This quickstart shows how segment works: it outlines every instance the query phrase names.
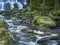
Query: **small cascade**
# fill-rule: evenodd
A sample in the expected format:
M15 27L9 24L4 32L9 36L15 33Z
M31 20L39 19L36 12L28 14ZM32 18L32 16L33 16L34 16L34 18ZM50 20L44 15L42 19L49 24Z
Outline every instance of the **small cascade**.
M23 9L23 5L22 4L18 2L17 5L18 3L19 10L22 9Z
M4 10L4 3L2 1L2 10Z
M15 8L14 7L13 4L15 3L11 2L11 9Z

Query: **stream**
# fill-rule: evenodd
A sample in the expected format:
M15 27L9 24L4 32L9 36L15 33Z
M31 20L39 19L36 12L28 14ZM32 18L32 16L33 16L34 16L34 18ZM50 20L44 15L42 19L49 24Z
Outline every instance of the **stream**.
M18 22L24 21L20 19L15 18L13 16L12 19L5 19L4 16L0 15L0 20L2 20L5 22L10 26L8 27L8 31L11 32L14 36L17 43L17 45L58 45L58 42L60 42L60 41L57 40L49 40L51 37L58 36L58 34L53 34L53 33L52 34L46 34L47 33L39 30L37 31L37 30L34 30L32 31L29 28L28 26L25 26L25 25L16 25L13 22L16 22L17 21ZM28 33L28 31L31 31L32 33ZM40 42L41 40L45 40L45 41L42 41L42 43ZM46 40L45 39L46 39Z

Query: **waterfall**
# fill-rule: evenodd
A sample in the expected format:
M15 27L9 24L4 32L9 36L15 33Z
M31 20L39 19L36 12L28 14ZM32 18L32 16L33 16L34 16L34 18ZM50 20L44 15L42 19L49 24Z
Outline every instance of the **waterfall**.
M0 0L0 11L9 10L17 7L14 6L15 2L16 3L19 10L24 8L27 4L27 0ZM9 3L9 4L8 5L8 3Z
M24 5L27 5L27 0L24 0Z
M4 4L3 2L2 5L2 10L4 10L4 6L3 8Z
M0 2L0 11L2 8L2 4Z
M17 3L19 6L18 5L19 9L23 9L23 5L21 3Z
M14 7L13 4L15 3L11 2L11 9L15 8Z

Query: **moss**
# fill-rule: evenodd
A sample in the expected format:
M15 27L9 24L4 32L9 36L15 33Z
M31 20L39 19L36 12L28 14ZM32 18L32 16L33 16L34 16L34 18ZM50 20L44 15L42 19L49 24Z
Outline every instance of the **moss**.
M13 34L12 35L9 31L8 33L8 30L4 28L6 25L7 24L2 24L5 22L1 21L0 22L0 27L1 25L0 30L0 45L16 45L17 44L14 39Z
M12 34L2 27L0 29L0 45L16 45L17 44L14 40L14 38Z
M3 21L0 20L0 27L4 26L3 25Z
M51 26L55 26L56 24L55 23L50 17L46 16L35 16L33 22L34 24L38 24L39 27L46 27L47 25L47 27Z

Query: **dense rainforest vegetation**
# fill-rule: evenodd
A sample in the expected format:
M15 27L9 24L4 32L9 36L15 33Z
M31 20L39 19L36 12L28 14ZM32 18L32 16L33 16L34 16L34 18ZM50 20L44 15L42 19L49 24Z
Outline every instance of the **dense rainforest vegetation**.
M32 21L32 24L30 24L32 28L33 27L35 29L35 26L37 29L43 28L43 29L51 29L51 28L56 28L57 27L57 28L60 28L60 0L29 0L29 2L26 8L23 9L23 10L19 10L17 8L14 8L15 9L9 10L9 11L2 11L2 12L0 12L0 14L4 15L6 19L7 18L7 19L10 18L11 16L13 17L14 16L18 17L18 18L22 18L22 19L28 19ZM0 45L7 45L7 44L4 44L4 43L9 43L9 45L13 45L14 41L13 41L13 37L12 36L13 36L11 33L7 31L6 27L7 25L3 24L4 22L0 21L0 43L3 42L3 44ZM10 41L8 42L8 41ZM4 26L5 25L5 26ZM10 43L11 42L11 43ZM15 45L15 44L14 45Z

